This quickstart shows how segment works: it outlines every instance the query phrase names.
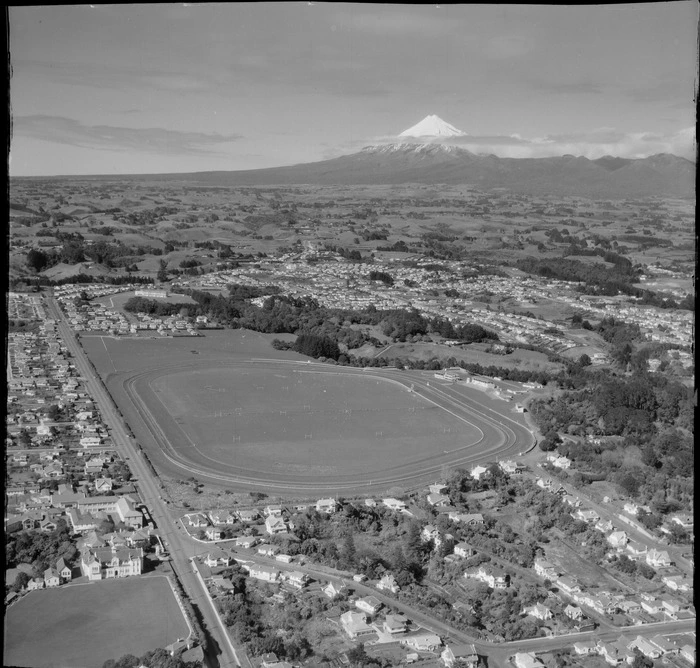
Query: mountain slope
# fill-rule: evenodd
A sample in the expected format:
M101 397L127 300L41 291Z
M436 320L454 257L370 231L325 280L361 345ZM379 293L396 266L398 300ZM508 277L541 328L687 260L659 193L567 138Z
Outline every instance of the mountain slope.
M311 184L324 185L391 185L405 183L438 184L470 184L484 188L503 187L514 191L540 194L618 197L661 195L687 197L694 196L695 164L685 159L669 155L622 161L593 161L583 157L566 156L546 158L518 159L476 155L460 147L437 144L413 144L405 143L365 148L357 153L319 162L256 170L169 175L169 177L230 186Z

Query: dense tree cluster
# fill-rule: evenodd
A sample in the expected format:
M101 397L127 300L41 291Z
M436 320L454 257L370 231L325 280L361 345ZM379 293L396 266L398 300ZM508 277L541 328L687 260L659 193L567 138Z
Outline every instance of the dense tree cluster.
M339 359L340 353L338 345L330 338L307 333L303 333L298 336L296 341L292 347L295 351L309 356L315 358L319 358L323 357L335 360Z
M102 668L138 668L142 667L149 668L201 668L202 663L198 661L185 662L178 656L173 656L164 649L160 648L148 652L140 657L130 654L123 655L118 659L109 659L103 663Z
M53 532L48 533L37 530L25 530L8 534L6 545L6 562L8 566L15 566L20 563L32 564L34 577L43 577L44 572L47 568L54 567L57 560L62 557L69 563L73 562L78 556L78 550L71 538L71 533L64 519L58 519L56 528Z

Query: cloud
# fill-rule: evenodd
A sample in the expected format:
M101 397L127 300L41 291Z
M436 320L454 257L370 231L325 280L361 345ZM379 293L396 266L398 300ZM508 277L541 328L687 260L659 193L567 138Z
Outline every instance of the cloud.
M599 94L604 92L602 88L591 81L565 82L548 82L540 80L532 81L533 87L542 92L556 94Z
M607 155L630 158L641 158L660 153L670 153L693 160L696 156L695 147L695 127L690 127L671 133L631 132L625 133L612 128L604 127L585 132L551 135L532 138L525 138L517 134L506 135L462 136L430 141L433 143L460 146L478 154L491 154L506 158L534 158L558 156L569 154L595 159ZM325 152L325 158L336 157L340 154L356 151L368 145L381 145L401 142L395 135L353 140L333 150L330 146Z
M222 135L215 133L188 132L158 128L133 128L103 125L87 125L73 119L58 116L40 115L17 116L13 120L13 130L16 135L73 146L98 150L119 151L135 151L163 155L209 155L217 153L220 145L241 139L239 135Z

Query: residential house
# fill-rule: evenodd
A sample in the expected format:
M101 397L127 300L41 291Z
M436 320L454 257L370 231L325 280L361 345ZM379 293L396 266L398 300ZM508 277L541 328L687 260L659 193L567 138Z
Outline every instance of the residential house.
M510 577L505 571L497 567L488 567L482 564L476 572L466 572L463 576L477 579L485 583L493 589L504 589L509 587Z
M645 561L648 565L655 569L667 567L673 563L667 551L663 550L658 550L654 548L648 550Z
M369 636L375 633L374 629L367 624L366 616L362 613L351 611L347 611L340 616L340 622L343 629L352 640Z
M385 633L392 635L398 635L406 632L408 620L404 615L398 614L387 614L383 623L383 629Z
M235 591L235 587L231 580L220 576L216 576L211 579L212 585L220 591L224 593L232 593Z
M212 526L208 526L204 531L206 539L212 541L219 540L223 538L223 533L218 527Z
M435 548L438 548L442 542L442 538L439 531L436 526L431 524L426 524L423 528L421 532L421 539L425 542L432 541Z
M663 606L661 600L652 596L648 596L646 597L642 597L641 604L641 608L647 613L651 615L656 615L663 611Z
M343 582L339 580L331 580L327 585L322 588L323 593L329 598L332 599L338 596L346 595L348 593L348 589L347 585Z
M580 509L571 514L575 520L579 520L587 523L588 524L593 524L597 522L600 518L596 511L589 509Z
M683 592L690 592L693 588L693 582L683 574L671 575L662 577L662 582L668 587L674 591Z
M259 516L259 512L255 509L244 510L238 510L237 514L240 520L245 523L249 523L255 521Z
M476 553L468 544L464 542L459 542L454 547L454 554L461 558L469 558L475 555Z
M560 574L553 564L544 558L537 557L539 558L535 558L533 567L536 573L541 577L554 581Z
M242 547L248 549L254 547L258 542L258 538L254 536L240 536L235 539L235 545L238 547Z
M688 607L684 602L679 599L667 597L662 599L661 603L663 612L672 619L677 619L677 615L680 611L684 610Z
M185 519L188 525L193 528L203 528L209 526L210 524L208 517L202 513L193 513L185 515Z
M324 499L319 499L316 504L316 511L322 513L328 514L332 514L336 512L338 506L337 501L333 498L326 498Z
M259 546L257 551L259 555L270 557L274 557L279 551L279 547L267 544L264 544Z
M57 561L56 570L63 581L72 581L72 569L67 563L63 557L60 557Z
M94 485L96 493L100 494L104 494L106 492L112 491L113 487L113 481L111 478L101 477L103 478L98 478L94 481Z
M658 634L648 639L651 644L659 648L663 655L668 655L666 654L674 655L678 654L679 648L669 639L659 634Z
M582 503L580 499L570 494L566 494L562 496L562 501L568 505L576 508L580 507Z
M442 645L442 640L438 635L427 631L420 631L422 632L413 633L402 638L398 641L402 645L407 646L419 652L436 652Z
M472 478L476 480L480 480L482 476L488 473L488 468L481 465L478 465L471 469L470 474Z
M27 584L27 589L30 591L38 589L43 589L45 586L45 582L43 578L34 578L29 580Z
M530 652L526 653L522 652L514 655L512 661L516 668L539 668L544 665L537 657L534 652Z
M598 647L595 641L582 641L574 643L573 648L576 655L582 656L594 654L598 654Z
M446 647L441 654L441 658L446 668L452 668L456 664L462 667L469 668L476 668L478 661L478 656L474 644L458 643L448 643Z
M212 523L216 525L231 525L236 522L236 518L234 514L229 510L225 509L219 509L217 510L210 511L209 516Z
M396 593L401 589L396 581L395 576L391 573L385 573L377 584L376 587L381 590L389 591L392 593Z
M525 467L523 464L516 462L512 460L503 460L498 462L499 466L504 473L511 475L517 474L521 474Z
M278 570L274 568L262 565L252 564L247 566L250 577L267 582L277 582L280 574Z
M633 559L641 558L646 556L648 550L647 546L635 540L630 540L626 546L626 551L629 557Z
M374 596L370 595L359 599L355 601L355 607L356 607L366 613L372 615L376 614L384 605Z
M47 588L60 586L61 582L61 578L57 570L53 568L49 568L44 571L44 583Z
M619 551L623 550L627 544L629 539L625 531L614 531L606 537L606 540L610 546Z
M524 608L521 614L531 616L541 620L546 621L552 618L553 614L551 610L546 606L539 602L534 605L529 607Z
M364 506L372 508L377 507L378 503L377 505L377 501L371 498L366 498L364 501Z
M293 571L286 574L286 578L285 579L288 584L293 587L300 590L307 586L309 581L309 576L306 574L299 571Z
M215 549L210 551L209 551L203 561L209 568L220 567L226 567L231 565L232 557L222 549Z
M605 534L614 530L614 525L612 521L605 519L601 519L595 523L594 528L598 531Z
M431 493L426 496L427 501L430 505L434 507L438 507L442 508L450 506L451 502L450 497L443 494L437 494Z
M275 535L288 532L287 524L281 516L271 515L266 518L265 522L265 526L266 532L270 535Z
M447 485L443 483L435 483L430 485L429 485L428 489L430 494L444 494L445 490L447 489Z
M662 651L648 640L640 635L628 645L628 649L636 649L649 659L657 659L664 655Z
M461 513L453 511L448 513L448 518L454 522L461 523L472 526L484 524L484 519L482 513Z
M282 515L283 509L281 505L269 505L264 508L264 513L265 517L281 517Z
M384 506L392 510L399 511L406 511L407 507L406 503L398 499L394 498L386 498L382 500Z
M581 608L576 605L568 604L564 610L564 614L570 619L577 621L583 618L584 614Z

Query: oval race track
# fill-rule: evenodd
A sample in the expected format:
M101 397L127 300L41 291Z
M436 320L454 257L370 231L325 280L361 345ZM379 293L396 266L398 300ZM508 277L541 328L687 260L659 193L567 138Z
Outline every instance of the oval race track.
M239 456L218 459L198 446L161 401L152 384L172 374L213 368L212 361L180 363L132 372L112 374L107 380L110 390L143 448L153 463L169 472L196 478L230 488L276 492L324 492L389 489L394 486L409 488L441 477L446 467L464 467L515 456L533 445L535 439L525 426L505 414L511 410L511 404L499 401L497 406L503 411L493 410L494 401L481 396L478 390L465 391L450 384L439 384L416 372L331 366L327 364L264 359L218 363L215 368L242 371L272 371L330 375L338 377L357 376L376 379L401 392L412 390L415 396L445 412L445 417L464 425L465 432L480 434L479 438L458 447L436 453L427 448L423 455L376 468L369 461L364 472L303 475L297 472L280 471L259 461Z

